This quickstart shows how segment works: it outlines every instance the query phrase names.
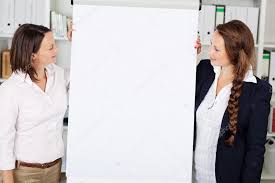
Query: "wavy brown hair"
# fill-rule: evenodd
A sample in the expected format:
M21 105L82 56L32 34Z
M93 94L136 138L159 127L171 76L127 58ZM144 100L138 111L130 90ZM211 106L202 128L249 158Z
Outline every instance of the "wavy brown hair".
M14 34L11 47L11 67L13 72L21 71L24 73L29 74L30 78L34 81L38 81L37 77L36 79L37 74L35 70L32 66L32 54L38 52L40 48L43 39L46 33L52 31L46 27L40 25L30 24L23 24L18 28Z
M225 143L228 145L233 146L235 141L235 136L238 130L238 124L237 126L238 121L239 103L239 98L241 94L243 85L243 80L251 64L254 68L256 59L255 54L255 50L253 36L249 28L242 22L238 20L233 20L227 23L218 25L216 28L217 32L223 37L227 54L230 60L234 67L233 71L234 77L232 84L231 92L229 100L227 109L229 113L229 126L228 135L226 135Z

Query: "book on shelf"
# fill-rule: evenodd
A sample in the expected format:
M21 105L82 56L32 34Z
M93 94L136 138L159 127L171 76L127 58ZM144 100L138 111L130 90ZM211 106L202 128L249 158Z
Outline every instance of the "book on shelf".
M270 117L269 121L268 130L269 133L275 133L275 108L273 107L271 107Z
M272 92L275 92L275 51L271 51L270 53L270 57L269 72L269 82L272 86Z
M0 56L0 79L2 79L2 58ZM1 82L0 81L0 83L1 83Z
M275 101L271 101L270 104L270 112L268 126L268 133L275 133Z
M58 13L54 11L51 11L50 16L51 14L50 19L50 26L52 31L56 37L61 37L65 38L67 37L68 23L68 19L70 19L70 18L64 15Z
M269 81L269 75L270 59L270 51L266 50L264 50L263 55L262 62L261 66L262 64L262 72L261 79L268 81Z
M12 72L10 62L10 50L6 49L7 50L3 50L2 53L2 65L1 63L2 68L1 72L3 80L4 79L5 79L9 78Z

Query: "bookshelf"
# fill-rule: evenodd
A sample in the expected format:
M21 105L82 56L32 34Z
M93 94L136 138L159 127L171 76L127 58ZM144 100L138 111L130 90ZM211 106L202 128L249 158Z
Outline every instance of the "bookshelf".
M0 33L0 40L12 39L13 38L13 34L8 34ZM59 40L63 41L61 40L65 41L68 41L68 38L67 37L55 36L54 35L54 39L59 41Z

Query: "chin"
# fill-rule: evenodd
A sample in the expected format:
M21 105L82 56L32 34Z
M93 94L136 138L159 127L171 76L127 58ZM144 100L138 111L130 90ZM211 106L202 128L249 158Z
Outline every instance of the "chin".
M220 64L215 60L210 59L210 62L212 66L220 66Z
M225 66L225 64L218 62L220 61L210 59L210 62L212 66Z

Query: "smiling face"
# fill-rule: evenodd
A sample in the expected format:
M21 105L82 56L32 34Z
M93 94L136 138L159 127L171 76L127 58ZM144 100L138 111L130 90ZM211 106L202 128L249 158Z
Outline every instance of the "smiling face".
M51 32L47 32L44 37L42 41L39 49L38 52L33 54L33 64L37 66L46 66L49 64L55 63L56 62L57 48L54 40L53 33Z
M231 63L225 48L225 45L223 37L220 35L218 31L215 31L213 34L211 42L211 45L209 49L209 55L211 62L212 65L215 66L227 66L231 65Z

